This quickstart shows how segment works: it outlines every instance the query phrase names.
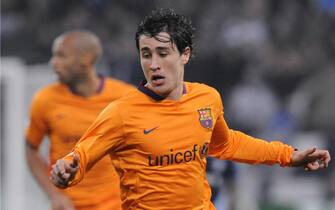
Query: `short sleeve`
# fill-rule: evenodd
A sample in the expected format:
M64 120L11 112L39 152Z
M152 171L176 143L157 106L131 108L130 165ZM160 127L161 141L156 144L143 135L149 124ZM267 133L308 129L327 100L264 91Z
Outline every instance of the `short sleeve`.
M46 109L42 94L38 92L33 98L30 109L29 119L29 123L27 128L26 129L25 135L27 143L34 147L38 147L43 139L44 136L47 132L47 124L45 115L46 113Z

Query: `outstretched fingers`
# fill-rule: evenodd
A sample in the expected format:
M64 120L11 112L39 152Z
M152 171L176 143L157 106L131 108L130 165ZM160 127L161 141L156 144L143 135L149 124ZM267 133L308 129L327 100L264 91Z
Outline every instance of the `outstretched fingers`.
M331 159L329 152L330 151L324 150L319 150L317 155L317 159L320 165L320 168L327 168Z
M316 170L323 168L327 168L329 164L331 158L329 152L326 150L316 150L316 148L313 152L309 151L307 154L306 158L305 171L306 169L311 171Z
M311 171L319 169L320 167L319 163L316 161L312 162L310 162L305 165L305 170L307 171Z

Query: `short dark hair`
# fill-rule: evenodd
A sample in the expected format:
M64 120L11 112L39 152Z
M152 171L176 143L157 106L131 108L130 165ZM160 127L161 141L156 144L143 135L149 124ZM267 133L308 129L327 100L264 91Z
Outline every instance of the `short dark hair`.
M152 10L151 14L147 15L144 19L139 25L135 36L136 44L137 49L139 50L139 39L141 35L145 35L151 37L153 37L160 41L162 41L155 36L161 32L166 32L170 35L172 44L175 43L180 53L184 52L186 47L190 47L192 56L194 46L193 41L194 37L193 33L195 29L192 25L191 21L184 16L175 13L174 9L159 9L157 10Z

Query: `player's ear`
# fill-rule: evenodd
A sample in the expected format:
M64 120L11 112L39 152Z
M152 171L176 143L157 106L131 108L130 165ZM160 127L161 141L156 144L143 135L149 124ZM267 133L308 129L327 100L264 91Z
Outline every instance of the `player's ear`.
M187 64L189 61L191 53L191 51L190 47L186 47L182 53L181 55L182 57L182 62L183 64Z

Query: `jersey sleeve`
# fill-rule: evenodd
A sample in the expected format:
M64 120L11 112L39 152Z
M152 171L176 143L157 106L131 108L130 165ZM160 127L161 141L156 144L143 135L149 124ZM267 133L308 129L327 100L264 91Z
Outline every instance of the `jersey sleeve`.
M85 172L91 168L97 162L104 156L110 153L112 154L120 149L124 145L122 141L124 136L123 123L117 107L113 102L101 112L95 121L88 129L76 145L71 153L64 157L65 160L71 160L73 157L73 153L79 154L80 160L79 169L74 179L69 185L74 185L80 182L84 176Z
M27 142L30 146L38 148L43 139L44 136L48 131L46 116L46 109L42 94L38 93L34 97L32 101L30 110L28 127L26 128L25 137Z
M270 165L275 164L279 164L282 166L289 166L291 163L291 158L294 148L279 141L270 142L260 139L249 136L241 132L230 129L224 119L223 114L223 106L220 97L219 108L219 112L217 116L217 120L213 131L211 141L209 145L209 155L217 158L222 159L231 160L243 163L254 164L266 164Z

